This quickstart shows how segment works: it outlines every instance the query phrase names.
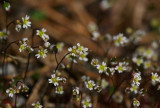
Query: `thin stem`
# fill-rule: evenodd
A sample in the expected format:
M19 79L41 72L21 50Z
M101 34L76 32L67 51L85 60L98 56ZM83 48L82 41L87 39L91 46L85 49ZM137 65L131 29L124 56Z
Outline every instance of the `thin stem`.
M53 54L55 55L55 59L58 66L57 54L58 53Z
M55 73L54 71L55 74L59 66L63 61L67 55L68 55L72 52L68 52L70 53L65 54L61 60L58 64L55 69Z
M7 50L11 45L18 42L18 40L16 41L14 41L8 44L6 48L4 50L4 54L2 64L2 75L4 79L4 65L6 56Z
M27 61L27 64L24 77L24 82L25 82L28 70L30 61L31 55L31 53L29 53ZM32 29L32 36L31 43L31 47L33 47L33 43L34 35L34 29Z
M80 92L80 108L82 107L82 92Z
M17 102L17 94L15 94L15 108L17 108L17 104L16 106Z

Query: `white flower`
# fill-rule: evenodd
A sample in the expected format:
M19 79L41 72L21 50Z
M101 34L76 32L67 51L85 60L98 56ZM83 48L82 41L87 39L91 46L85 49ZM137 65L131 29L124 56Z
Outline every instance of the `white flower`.
M109 7L110 9L110 5L108 1L109 0L102 0L100 3L101 8L104 10L108 9Z
M10 94L9 95L9 97L13 97L13 96L16 92L17 91L12 88L10 88L6 90L6 93Z
M100 33L96 31L95 31L93 32L92 33L92 40L96 40L100 37Z
M139 72L140 73L135 73L134 76L133 80L133 84L136 84L138 87L140 84L140 82L139 82L141 79L141 73Z
M140 102L136 99L134 97L133 101L133 105L136 106L140 106Z
M152 78L151 76L152 82L153 86L154 85L158 82L160 81L159 77L157 73L153 73L152 71Z
M128 44L128 39L124 36L122 35L124 34L120 33L118 35L113 37L114 42L116 46L124 46L127 42Z
M46 43L49 39L49 36L47 35L43 36L42 38Z
M105 61L104 63L103 61L101 65L97 65L97 69L99 70L99 73L105 72L107 68Z
M61 80L60 77L56 77L55 73L54 75L53 73L51 76L51 79L49 79L49 83L51 83L55 85L53 86L58 86L60 84L57 82Z
M98 65L98 59L92 59L91 64L91 65L96 66Z
M87 49L89 48L86 48L80 45L80 43L77 43L77 53L85 52L84 53L89 50Z
M149 59L153 56L154 52L152 49L148 49L142 54Z
M101 80L101 85L102 89L105 89L109 84L109 82L104 79Z
M86 99L82 100L83 108L93 107L92 106L91 99L88 97Z
M64 44L63 42L59 42L61 43L57 43L56 46L58 50L58 52L61 52L63 50Z
M22 27L21 24L17 24L15 28L15 29L18 33L20 31Z
M38 52L38 54L34 55L38 57L36 58L40 58L40 57L44 58L48 55L45 54L48 52L47 49L39 49Z
M10 4L10 3L4 1L4 2L3 6L6 11L9 11L11 7Z
M93 89L96 84L95 85L94 81L90 80L85 82L86 87L90 90L94 90Z
M95 22L91 22L87 25L89 26L87 27L90 33L91 33L98 30L98 27L96 23Z
M51 44L49 42L45 42L44 45L45 47L49 47Z
M149 61L145 61L144 64L144 68L147 69L151 67L151 62Z
M23 42L25 43L25 42L29 41L28 38L23 38Z
M80 52L79 55L79 60L82 60L86 62L87 60L88 62L88 58L86 56L89 54L87 52L83 53L84 52Z
M144 62L142 58L140 58L134 57L132 60L133 62L137 64L137 66L141 66L139 65L143 64L143 62Z
M26 49L27 52L30 53L34 51L33 47L32 49L31 46L27 46Z
M32 106L35 108L42 108L44 106L40 105L41 104L37 101L36 103L32 103Z
M112 98L113 98L115 102L120 103L123 101L123 94L121 92L117 91L118 92L114 93Z
M56 91L54 91L58 94L63 94L64 93L63 88L63 86L58 86L57 88L56 86Z
M19 50L21 52L25 50L27 46L27 45L28 44L24 43L20 45Z
M75 87L77 88L73 89L73 95L79 95L79 87Z
M22 27L26 29L29 27L31 27L31 22L29 20L30 17L27 15L24 17L26 18L22 17L22 19L23 23L22 21L23 26Z
M126 66L123 65L126 63L120 62L119 61L119 65L115 67L115 71L116 69L119 73L123 73L122 72L127 70Z
M71 48L72 47L68 48L68 51L72 53L71 55L74 56L78 55L77 54L77 48L78 47L74 46Z
M138 86L137 85L132 83L131 86L130 91L134 92L136 95L138 92Z
M4 30L0 31L0 39L3 40L1 39L6 39L8 37L9 33L10 32L5 30L7 29L2 29Z
M42 30L36 30L36 35L38 35L40 37L45 41L46 40L49 40L49 37L46 33L46 29L44 28L40 29ZM47 38L48 38L48 39L47 39Z

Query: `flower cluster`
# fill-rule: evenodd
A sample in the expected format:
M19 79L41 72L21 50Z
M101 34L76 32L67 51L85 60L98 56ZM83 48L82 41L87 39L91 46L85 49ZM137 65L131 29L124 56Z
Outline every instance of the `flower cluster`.
M29 42L28 38L23 38L22 41L19 41L19 51L21 52L25 50L26 51L29 53L33 52L34 50L34 49L30 47L32 46L27 45L28 40Z
M68 55L68 58L72 60L76 63L76 61L77 63L76 58L80 58L78 59L86 62L87 60L88 62L88 58L86 57L88 54L88 48L86 48L83 46L82 46L78 43L77 42L77 46L75 46L68 48L68 51L72 53Z
M22 20L18 20L16 21L16 25L15 29L18 33L22 28L27 29L30 27L31 27L31 21L29 21L30 17L31 16L26 15L25 17L22 17Z
M49 36L46 34L46 30L47 29L43 28L40 30L36 30L36 35L43 39L43 41L47 42L49 40Z
M133 74L133 78L131 86L130 91L135 93L136 95L138 93L139 85L140 87L140 82L139 82L141 79L141 74L142 73L138 72Z

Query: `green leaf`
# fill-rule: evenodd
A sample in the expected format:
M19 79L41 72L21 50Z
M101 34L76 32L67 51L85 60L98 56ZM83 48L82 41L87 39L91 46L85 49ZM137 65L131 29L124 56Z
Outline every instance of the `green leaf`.
M38 20L39 21L45 19L46 16L44 15L45 14L40 11L36 10L32 10L30 13L30 15L34 20Z

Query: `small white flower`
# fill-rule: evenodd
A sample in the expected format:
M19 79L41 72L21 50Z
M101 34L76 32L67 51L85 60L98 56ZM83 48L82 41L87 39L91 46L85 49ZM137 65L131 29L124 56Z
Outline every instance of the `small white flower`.
M144 64L144 68L147 69L151 67L151 62L149 61L145 61Z
M54 91L58 94L63 94L64 93L63 88L63 86L58 86L57 88L56 86L56 91Z
M49 42L45 42L44 45L46 48L50 46L51 44Z
M41 104L37 101L36 103L32 103L32 106L35 108L42 108L44 106L40 105Z
M140 82L139 82L141 79L141 73L139 72L140 73L135 73L134 76L133 80L133 84L136 84L138 87L140 84Z
M154 52L152 49L149 49L145 50L144 54L143 52L144 57L147 57L149 59L153 56Z
M68 48L68 51L72 53L71 55L74 56L78 55L77 54L77 48L78 47L74 46L71 48L72 47Z
M23 41L24 43L29 41L28 38L23 38Z
M101 80L101 85L102 89L105 89L109 84L109 82L104 79Z
M103 63L101 65L97 65L97 69L99 70L99 73L102 73L106 71L107 67L105 62L101 62Z
M137 85L132 83L131 86L130 91L134 92L136 95L138 92L138 86Z
M91 22L87 25L89 26L87 27L90 33L91 33L98 30L98 27L96 23L95 22Z
M119 73L123 73L122 72L127 70L126 66L123 65L126 63L120 62L119 61L119 65L115 67L115 71L116 69Z
M77 87L73 89L73 95L79 95L79 87Z
M59 42L61 43L57 43L56 46L58 50L58 52L61 52L63 50L64 44L63 42Z
M113 37L114 42L116 46L124 46L127 42L128 44L128 39L124 36L122 35L124 34L120 33L118 35Z
M159 77L157 73L153 73L152 71L152 78L151 76L152 82L153 86L154 85L158 82L160 81Z
M37 35L43 39L44 40L45 40L47 33L46 35L46 30L47 29L43 28L40 30L36 30L36 35Z
M7 29L2 29L4 30L0 31L0 39L3 40L1 39L6 39L8 37L9 33L10 32L5 30Z
M93 89L96 84L95 85L94 81L90 80L85 82L86 87L90 90L94 90Z
M92 59L91 64L91 65L96 66L98 65L98 59Z
M59 85L58 81L59 83L60 79L58 76L57 78L55 74L52 74L51 77L51 79L49 79L49 83L51 83L55 85L53 86L58 86Z
M123 101L123 94L121 92L117 91L118 92L114 93L113 97L111 98L113 98L115 102L120 103Z
M10 88L6 90L6 93L10 94L9 95L9 97L13 97L13 96L16 92L17 91L12 88Z
M92 40L96 40L101 36L99 32L95 31L93 32L92 33Z
M93 107L92 106L91 100L88 96L86 99L82 100L82 102L83 108Z
M26 18L22 17L22 19L23 23L22 21L23 26L22 27L26 29L29 27L31 27L31 22L29 20L30 17L27 15L24 17Z
M109 0L102 0L100 3L101 8L104 10L108 9L109 7L110 9L110 5L108 1Z
M34 55L38 58L40 58L40 57L44 58L48 55L45 54L48 52L47 49L39 49L38 52L38 54Z
M18 33L20 31L22 27L21 24L17 24L15 28L15 29Z
M137 64L137 66L139 66L144 63L143 59L141 58L134 57L132 60L133 62Z
M140 106L140 102L136 99L134 97L133 101L133 105L136 106Z
M27 45L28 44L24 43L20 45L19 50L21 52L25 50L27 46Z
M83 53L84 52L80 52L79 55L79 60L82 60L86 62L87 60L88 62L88 58L86 56L89 54L87 52Z
M31 46L27 46L26 49L27 52L30 53L34 51L33 47L32 49Z

